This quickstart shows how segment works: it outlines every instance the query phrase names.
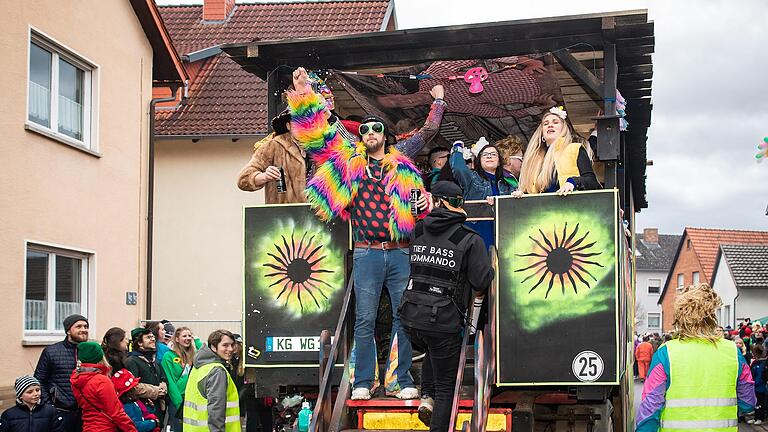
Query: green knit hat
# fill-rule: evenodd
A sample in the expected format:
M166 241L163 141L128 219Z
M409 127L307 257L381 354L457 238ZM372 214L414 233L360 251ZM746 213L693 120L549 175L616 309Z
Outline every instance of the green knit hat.
M143 327L137 327L139 328L134 328L131 332L131 339L134 344L139 340L140 340L142 336L151 333L151 330Z
M104 358L104 354L102 348L98 343L90 341L85 342L77 344L78 359L83 363L98 363Z

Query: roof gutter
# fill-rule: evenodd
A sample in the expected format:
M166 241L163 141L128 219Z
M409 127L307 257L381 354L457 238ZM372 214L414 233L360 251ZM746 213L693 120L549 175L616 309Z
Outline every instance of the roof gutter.
M154 98L150 101L149 108L149 139L148 173L147 185L148 189L147 198L147 233L146 278L146 307L145 316L147 320L151 320L152 306L153 256L153 219L154 197L154 170L155 144L156 140L155 129L155 112L157 103L171 102L175 101L180 84L173 84L171 87L171 96L160 98Z

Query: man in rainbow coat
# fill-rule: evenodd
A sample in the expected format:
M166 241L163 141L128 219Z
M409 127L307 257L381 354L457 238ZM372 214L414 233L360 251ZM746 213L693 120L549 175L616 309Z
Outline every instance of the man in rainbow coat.
M353 271L356 311L354 335L356 360L352 399L369 399L377 384L373 382L377 365L374 331L382 288L386 286L390 296L393 313L391 352L397 352L398 361L389 364L387 394L403 399L415 399L419 396L409 372L412 354L410 341L400 322L397 309L410 277L409 240L417 219L411 211L410 193L413 188L423 192L417 205L424 215L429 206L420 171L411 160L437 132L445 109L442 86L435 86L431 93L435 99L424 126L414 135L386 151L384 146L386 127L383 119L370 115L364 118L358 130L362 142L352 143L339 132L340 121L329 123L330 113L322 96L312 91L306 71L299 67L293 74L294 89L286 93L291 117L291 127L299 141L315 163L315 173L308 182L306 192L307 200L321 220L328 221L337 217L351 221L354 240Z

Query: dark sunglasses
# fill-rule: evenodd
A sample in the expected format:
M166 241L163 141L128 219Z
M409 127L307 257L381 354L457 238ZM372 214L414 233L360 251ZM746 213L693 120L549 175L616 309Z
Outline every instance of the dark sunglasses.
M384 125L380 122L375 122L371 123L367 123L359 125L359 132L361 136L368 134L371 130L376 133L381 134L384 130Z
M445 201L451 206L455 208L460 208L463 204L464 200L463 197L453 197L437 196L438 198L443 200Z

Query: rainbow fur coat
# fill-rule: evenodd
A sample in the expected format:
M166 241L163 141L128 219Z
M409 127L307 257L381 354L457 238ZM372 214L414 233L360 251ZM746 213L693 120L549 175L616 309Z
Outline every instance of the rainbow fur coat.
M349 220L349 207L356 196L360 182L365 174L368 159L363 142L354 144L346 140L337 131L338 122L332 125L328 124L324 99L319 95L314 93L300 94L295 91L289 91L286 96L291 114L291 126L294 133L312 159L316 167L314 176L308 181L305 193L308 201L320 219L327 222L336 217L340 217L345 221ZM414 188L420 189L425 194L421 173L409 158L394 149L390 149L382 161L386 194L390 197L389 220L389 228L391 239L397 241L408 238L413 230L417 219L411 213L410 190Z

